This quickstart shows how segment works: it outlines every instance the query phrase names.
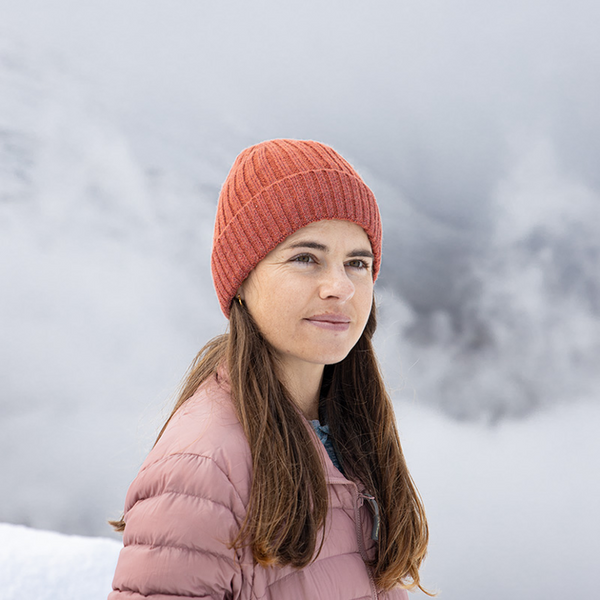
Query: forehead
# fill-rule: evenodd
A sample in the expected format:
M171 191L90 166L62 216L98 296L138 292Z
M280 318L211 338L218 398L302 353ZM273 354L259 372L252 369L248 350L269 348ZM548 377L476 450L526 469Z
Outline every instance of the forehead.
M360 226L353 222L342 220L323 220L311 223L299 229L285 239L277 248L286 246L302 240L310 239L316 241L324 241L328 239L332 241L347 241L354 244L362 241L369 250L371 247L370 242L366 233Z

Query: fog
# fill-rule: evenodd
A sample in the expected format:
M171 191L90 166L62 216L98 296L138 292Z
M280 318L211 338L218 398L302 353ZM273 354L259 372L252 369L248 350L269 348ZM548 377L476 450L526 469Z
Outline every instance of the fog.
M148 171L193 187L210 186L206 199L213 204L216 192L239 148L269 137L305 137L329 142L349 157L377 192L386 224L385 253L381 285L393 289L414 312L406 361L419 360L428 381L445 380L423 396L456 416L490 419L528 411L563 397L576 384L587 394L599 385L590 363L598 360L598 193L599 119L596 108L600 91L598 42L594 33L600 10L593 2L459 2L314 2L291 3L97 2L25 2L2 8L3 37L13 42L12 59L30 66L29 84L48 89L56 78L55 106L36 116L47 126L51 109L65 120L58 135L71 136L74 148L84 143L81 122L67 115L76 103L97 130L112 136L137 170L137 183L123 164L102 184L115 188L114 204L139 196ZM502 392L492 376L474 386L467 379L482 371L496 371L509 386ZM449 364L444 372L420 359L422 352L435 357L440 346ZM33 144L40 131L35 128L24 143ZM7 104L15 89L8 88Z

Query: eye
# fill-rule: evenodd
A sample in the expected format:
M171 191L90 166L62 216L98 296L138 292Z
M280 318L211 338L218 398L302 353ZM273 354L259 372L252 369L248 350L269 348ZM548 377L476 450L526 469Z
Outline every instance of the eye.
M308 254L304 253L296 256L291 259L292 262L296 262L301 263L308 264L316 261L315 257L310 254Z
M362 269L366 269L366 270L370 269L370 264L367 262L361 259L354 259L349 261L345 264L353 268Z

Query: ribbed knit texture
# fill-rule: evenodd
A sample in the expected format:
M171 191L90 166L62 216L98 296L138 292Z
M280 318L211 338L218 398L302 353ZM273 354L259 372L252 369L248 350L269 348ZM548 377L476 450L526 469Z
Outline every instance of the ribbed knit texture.
M223 313L228 319L231 302L241 284L260 261L289 235L310 223L326 219L348 220L361 226L369 238L374 255L373 274L375 280L380 267L382 234L380 215L374 195L350 164L329 146L313 141L279 139L264 142L246 149L237 157L222 187L218 203L211 261L213 281Z

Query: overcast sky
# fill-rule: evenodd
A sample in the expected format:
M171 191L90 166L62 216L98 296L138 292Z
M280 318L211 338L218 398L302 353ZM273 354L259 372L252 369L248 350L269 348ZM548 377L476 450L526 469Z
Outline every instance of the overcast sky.
M600 4L592 0L489 0L406 0L252 1L138 0L118 1L36 0L0 1L0 27L44 51L53 51L73 70L88 78L99 99L127 115L159 121L162 126L191 130L199 138L203 131L218 131L224 121L255 139L281 136L318 138L355 151L361 161L399 186L424 209L465 224L485 224L485 207L495 184L509 165L514 138L549 138L555 143L562 162L582 178L600 186L597 163L600 147L600 35Z
M283 2L278 0L85 0L0 0L0 42L4 36L24 63L40 67L28 83L64 74L64 81L50 81L46 115L56 108L72 132L75 157L63 156L51 181L55 202L66 196L63 182L78 168L83 190L98 183L107 186L117 226L134 231L122 214L133 197L144 205L143 167L165 168L172 179L199 182L212 202L231 162L242 147L270 137L312 138L331 144L349 159L375 189L385 221L382 281L427 319L416 324L414 341L441 345L447 334L466 356L474 356L491 347L513 363L518 376L538 377L519 352L543 366L565 363L571 372L570 356L596 356L589 325L600 315L600 279L597 260L600 217L600 35L600 3L594 0L405 0L309 0ZM187 213L186 196L174 187L167 205L181 222ZM112 178L97 174L88 182L97 141ZM85 113L85 118L63 118L70 109L68 86L75 88L73 105ZM104 122L117 140L106 144L99 132ZM466 362L466 374L483 372L479 365ZM65 205L82 197L75 187ZM64 128L53 139L60 145L66 136ZM7 105L17 106L8 86ZM521 335L524 326L528 332L526 348ZM452 315L438 321L435 311ZM447 372L457 373L452 361Z

